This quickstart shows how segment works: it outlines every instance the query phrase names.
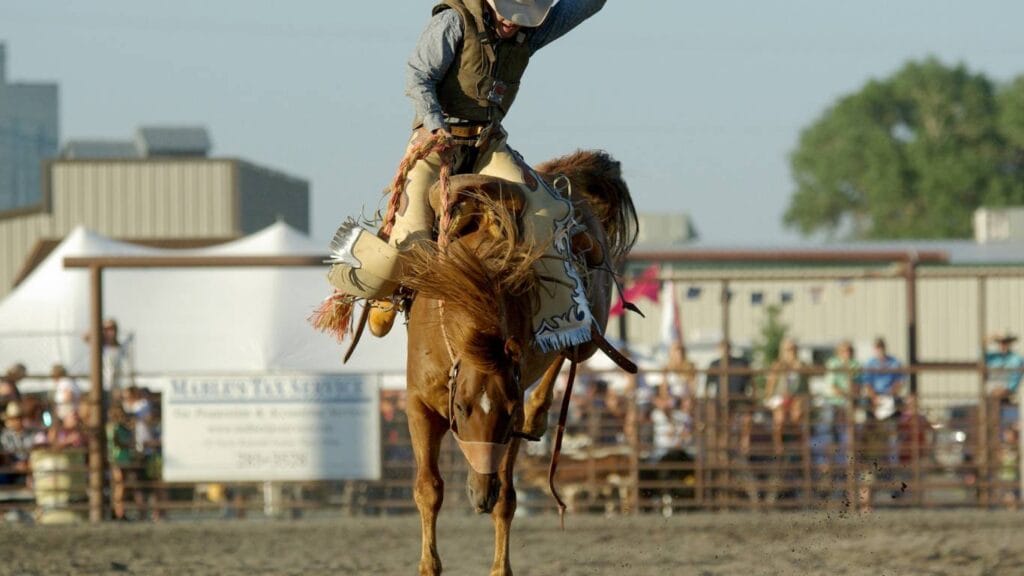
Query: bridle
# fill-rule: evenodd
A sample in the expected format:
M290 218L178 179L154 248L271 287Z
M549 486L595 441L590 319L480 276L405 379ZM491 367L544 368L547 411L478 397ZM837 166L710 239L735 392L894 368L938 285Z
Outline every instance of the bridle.
M497 472L504 455L513 437L523 438L533 440L534 438L520 431L513 431L503 443L466 441L460 438L457 427L455 412L455 398L458 385L458 376L461 364L461 358L456 355L451 345L449 336L445 325L444 310L444 300L439 302L439 313L442 336L451 364L448 374L447 386L448 390L448 409L449 429L473 470L481 474L493 474ZM518 392L521 385L521 366L517 364L512 367L512 383Z

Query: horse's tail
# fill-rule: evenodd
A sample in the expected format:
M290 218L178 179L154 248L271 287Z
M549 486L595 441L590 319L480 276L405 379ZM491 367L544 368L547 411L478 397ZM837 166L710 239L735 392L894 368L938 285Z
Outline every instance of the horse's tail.
M551 160L537 167L537 171L551 179L563 174L570 180L574 194L582 194L605 230L611 263L616 266L620 264L636 242L639 224L634 204L628 187L622 176L621 164L606 152L598 150L579 150L571 154Z

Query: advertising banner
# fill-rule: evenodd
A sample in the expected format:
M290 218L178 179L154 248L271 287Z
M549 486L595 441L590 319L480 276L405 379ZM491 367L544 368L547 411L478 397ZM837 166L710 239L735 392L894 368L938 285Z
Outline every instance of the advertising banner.
M213 481L298 481L352 479L379 479L381 474L380 422L378 384L377 379L356 375L275 375L271 376L230 376L169 378L162 387L164 480L190 482Z

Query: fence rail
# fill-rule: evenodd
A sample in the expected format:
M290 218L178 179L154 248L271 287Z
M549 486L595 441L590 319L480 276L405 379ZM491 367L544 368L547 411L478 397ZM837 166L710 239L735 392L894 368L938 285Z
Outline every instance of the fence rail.
M599 378L600 372L586 375L574 401L558 473L558 485L573 511L623 514L746 509L828 509L844 513L874 508L1017 507L1021 493L1019 421L1007 419L1009 403L986 395L984 367L948 364L911 366L899 370L902 374L957 371L978 373L978 390L972 394L923 385L916 395L903 398L898 414L878 421L860 396L832 405L821 398L803 397L808 406L795 421L777 422L759 395L689 396L667 415L678 420L677 443L665 445L663 417L657 417L646 387L613 390L603 397L585 380ZM257 511L278 517L322 512L371 515L415 513L412 494L415 471L409 434L400 410L381 424L383 475L379 481L204 483L165 482L144 461L105 471L106 478L117 478L109 495L121 500L129 515L159 519L171 515L243 517ZM91 469L84 449L59 453L45 450L33 455L31 472L7 465L0 468L0 512L42 516L59 511L85 516L90 507L86 492ZM520 508L527 514L542 514L556 511L546 485L551 438L549 433L540 443L522 445L516 479ZM450 437L442 445L441 464L449 510L471 511L464 497L467 466ZM394 392L383 392L383 403L399 403ZM763 377L768 371L743 369L734 372ZM734 374L732 370L703 370L703 375ZM810 366L797 372L820 375L824 370ZM653 380L665 372L646 373Z

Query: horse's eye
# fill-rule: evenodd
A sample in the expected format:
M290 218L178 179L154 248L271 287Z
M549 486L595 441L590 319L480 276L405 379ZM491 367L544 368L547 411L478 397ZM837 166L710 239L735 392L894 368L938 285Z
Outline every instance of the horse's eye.
M462 415L467 415L467 410L465 405L459 402L455 402L455 408L458 413Z

